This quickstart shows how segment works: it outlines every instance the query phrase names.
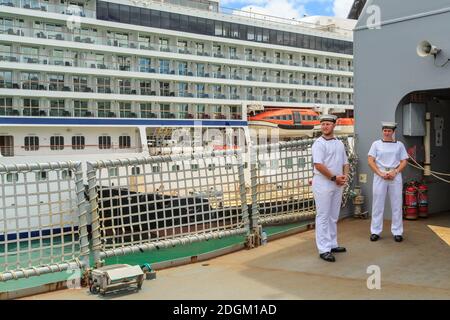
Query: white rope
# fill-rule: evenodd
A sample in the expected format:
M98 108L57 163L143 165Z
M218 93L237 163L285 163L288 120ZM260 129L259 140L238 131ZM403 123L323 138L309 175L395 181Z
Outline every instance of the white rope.
M437 175L450 176L450 173L443 173L431 170L430 171L430 172ZM418 165L420 169L424 170L424 167L419 164L414 158L410 156L410 158L414 163ZM412 166L414 165L409 164Z
M425 168L418 163L414 158L410 156L410 159L417 165L414 165L408 162L409 165L415 168L420 170L425 171ZM450 180L447 180L443 178L438 176L439 173L434 171L430 171L431 176L432 176L439 180L450 184ZM449 175L447 174L442 174L445 175Z

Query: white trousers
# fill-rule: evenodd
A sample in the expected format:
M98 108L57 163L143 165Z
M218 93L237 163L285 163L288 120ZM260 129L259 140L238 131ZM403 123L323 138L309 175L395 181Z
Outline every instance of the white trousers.
M316 232L316 243L320 254L331 251L332 248L338 247L337 236L337 223L339 216L342 199L343 188L338 186L333 182L326 179L320 176L314 176L312 186L313 193L316 205L316 224L315 228Z
M373 196L372 211L371 230L371 234L375 234L380 235L382 231L386 194L389 194L392 213L392 218L391 231L394 236L403 234L402 207L402 187L403 187L401 174L398 174L394 180L385 180L377 175L374 176L373 183Z

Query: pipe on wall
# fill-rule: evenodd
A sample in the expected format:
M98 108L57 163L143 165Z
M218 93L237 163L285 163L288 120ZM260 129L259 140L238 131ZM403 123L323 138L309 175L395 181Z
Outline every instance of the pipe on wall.
M425 120L426 129L425 127L426 130L424 138L425 160L424 165L424 176L431 176L431 113L427 111Z

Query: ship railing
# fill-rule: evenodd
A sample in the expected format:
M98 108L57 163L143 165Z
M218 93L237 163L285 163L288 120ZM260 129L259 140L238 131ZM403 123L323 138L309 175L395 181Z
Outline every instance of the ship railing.
M271 27L276 24L285 28L288 27L298 29L298 31L303 32L314 33L323 35L328 34L335 36L337 32L343 34L347 37L351 37L352 33L352 29L347 29L333 25L326 27L322 25L318 25L314 23L279 17L249 11L245 11L233 8L221 7L223 6L218 7L215 5L186 0L170 0L166 1L148 0L143 0L142 4L151 4L155 6L161 5L166 11L168 6L181 6L186 11L193 11L198 9L216 12L228 18L236 20L245 19L245 23L252 22L258 22L262 24L266 24Z
M40 80L34 78L29 80L23 80L19 82L8 81L0 84L0 88L9 89L17 89L37 91L80 92L90 94L100 93L105 94L135 95L142 96L177 97L181 97L207 99L230 99L240 100L248 97L237 94L221 94L214 97L214 93L209 90L214 88L214 85L207 86L208 91L181 92L166 90L152 90L148 88L139 87L141 83L146 83L146 81L142 81L124 78L125 79L115 79L115 85L90 85L91 81L87 82L88 78L85 76L80 76L83 82L73 84L72 79L59 80L57 79L48 81ZM295 88L287 89L282 88L282 93L275 96L276 101L286 101L289 95L294 98L299 99L301 91ZM254 97L248 100L266 101L264 98L271 95L264 94L262 95L251 95Z
M200 153L184 155L171 155L109 161L88 162L87 167L88 186L92 220L92 247L96 266L100 266L113 257L213 239L234 236L245 236L249 234L248 208L245 193L244 168L240 153L235 150L213 152L209 154Z
M36 117L50 117L65 118L69 117L82 118L125 118L130 119L134 118L147 119L208 119L205 114L209 116L209 119L218 119L239 120L243 119L242 113L232 111L226 107L221 107L222 111L218 111L217 106L207 106L205 111L198 111L194 110L182 111L173 110L165 111L153 110L145 109L141 110L138 105L135 106L131 104L129 109L111 108L107 110L103 109L83 108L58 108L33 106L31 107L24 106L20 107L12 106L4 106L0 107L0 116L13 116Z
M28 9L45 12L49 12L76 16L92 18L96 18L96 11L89 9L73 4L69 5L53 4L49 3L49 1L33 0L0 0L0 5L21 8Z
M193 153L181 154L168 153L164 155L92 161L83 166L73 162L0 165L0 222L2 226L0 236L0 281L26 278L50 273L78 271L71 280L80 279L87 268L116 263L120 256L133 255L137 258L143 252L232 236L241 237L241 243L251 249L264 243L264 228L271 225L298 223L314 224L315 208L311 184L313 173L312 148L313 138L286 142L273 140L246 148L217 146L218 151L205 152L209 148L193 148ZM356 171L357 160L353 136L341 136L348 155L350 170L348 182L343 191L343 206L347 205ZM148 254L139 257L148 262Z
M333 25L326 29L324 28L325 26L314 24L316 23L302 21L280 17L250 11L245 11L233 8L221 7L219 9L220 13L230 17L233 19L237 19L241 18L253 20L262 24L266 24L272 27L276 24L284 28L288 27L293 30L296 29L295 33L296 32L303 32L319 34L323 35L327 34L336 36L336 33L340 33L348 37L352 37L353 30L340 27Z
M314 166L312 158L312 145L316 139L308 139L285 142L270 142L266 144L253 145L250 153L251 173L251 187L252 203L250 215L250 221L260 226L271 225L277 223L291 223L296 221L309 220L313 219L315 215L315 204L312 189L312 180L314 173ZM353 183L357 161L354 146L354 136L339 136L344 144L349 158L350 168L349 181L344 188L343 199L343 208L346 204L350 195L349 191Z
M20 54L3 51L0 51L0 61L20 63L51 65L69 67L89 68L115 70L131 72L154 73L161 74L176 75L175 70L155 68L140 64L128 64L102 61L100 62L96 59L73 58L65 57L55 57L47 55L37 54ZM282 77L253 74L247 75L243 72L233 74L231 77L224 73L206 73L196 74L197 76L208 77L212 77L218 79L230 79L239 80L246 79L247 81L270 82L287 84L318 85L318 81L308 80L303 80L295 79L291 76ZM327 82L324 80L320 82L322 86L331 87L351 88L354 86L347 83ZM182 75L195 74L191 71L185 71ZM146 89L149 92L144 94L151 95L152 90ZM96 91L99 93L113 93L105 91ZM143 82L152 80L139 80ZM110 86L106 86L110 90Z
M0 154L5 157L22 156L31 156L54 155L63 153L66 154L100 154L111 153L115 154L126 153L138 153L142 152L142 147L138 146L121 146L117 143L109 144L63 144L65 143L50 145L45 145L37 143L38 144L8 146L0 146Z
M16 54L0 52L0 62L4 61L20 63L52 65L58 66L105 69L113 70L142 72L144 73L171 74L176 75L175 71L164 71L157 68L151 68L140 65L127 65L116 63L107 64L99 63L95 60L91 60L87 59L78 61L78 59L62 58L55 58L41 55L23 54ZM244 73L234 74L228 77L225 73L212 75L215 79L229 79L240 80L245 79L248 81L267 82L300 85L320 85L326 87L353 88L353 86L346 83L337 84L336 82L326 82L325 80L318 82L311 80L298 80L291 77L282 77L262 75L246 75ZM116 93L111 91L111 86L105 85L98 85L99 89L96 93ZM148 88L142 88L140 95L156 95L156 91ZM120 94L138 94L135 88L128 90L120 90ZM152 80L135 80L135 82L145 83ZM202 77L209 77L210 73L204 73ZM86 85L84 90L89 90ZM193 74L190 70L187 74ZM89 91L81 91L84 92L91 92ZM44 90L45 88L40 89Z
M311 219L315 214L315 206L312 193L311 184L313 173L313 168L311 148L314 141L313 139L302 140L289 142L279 142L268 144L262 144L257 146L253 146L251 154L251 183L253 202L251 216L258 226L280 222L290 222Z
M66 271L71 273L78 271L77 277L81 277L81 270L89 265L89 253L87 211L84 207L87 203L84 194L83 176L81 162L62 162L60 163L42 163L11 165L0 164L0 222L1 226L0 241L0 280L4 281Z
M217 11L218 9L217 5L215 6L211 4L198 2L197 1L183 0L168 0L162 1L151 0L146 2L151 2L157 4L163 3L165 4L176 5L184 7L188 6L187 7L195 9L199 9L209 11Z

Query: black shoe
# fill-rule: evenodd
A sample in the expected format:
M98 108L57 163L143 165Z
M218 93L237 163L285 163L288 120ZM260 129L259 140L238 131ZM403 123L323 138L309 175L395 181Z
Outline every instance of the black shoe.
M372 234L370 238L371 241L377 241L380 237L380 236L376 234Z
M328 252L320 254L320 258L326 261L331 262L335 262L335 258L331 252Z
M400 235L396 235L395 237L394 235L394 240L397 242L402 242L403 241L403 237Z
M344 247L335 247L337 248L332 248L331 251L333 253L339 253L346 252L346 248Z

